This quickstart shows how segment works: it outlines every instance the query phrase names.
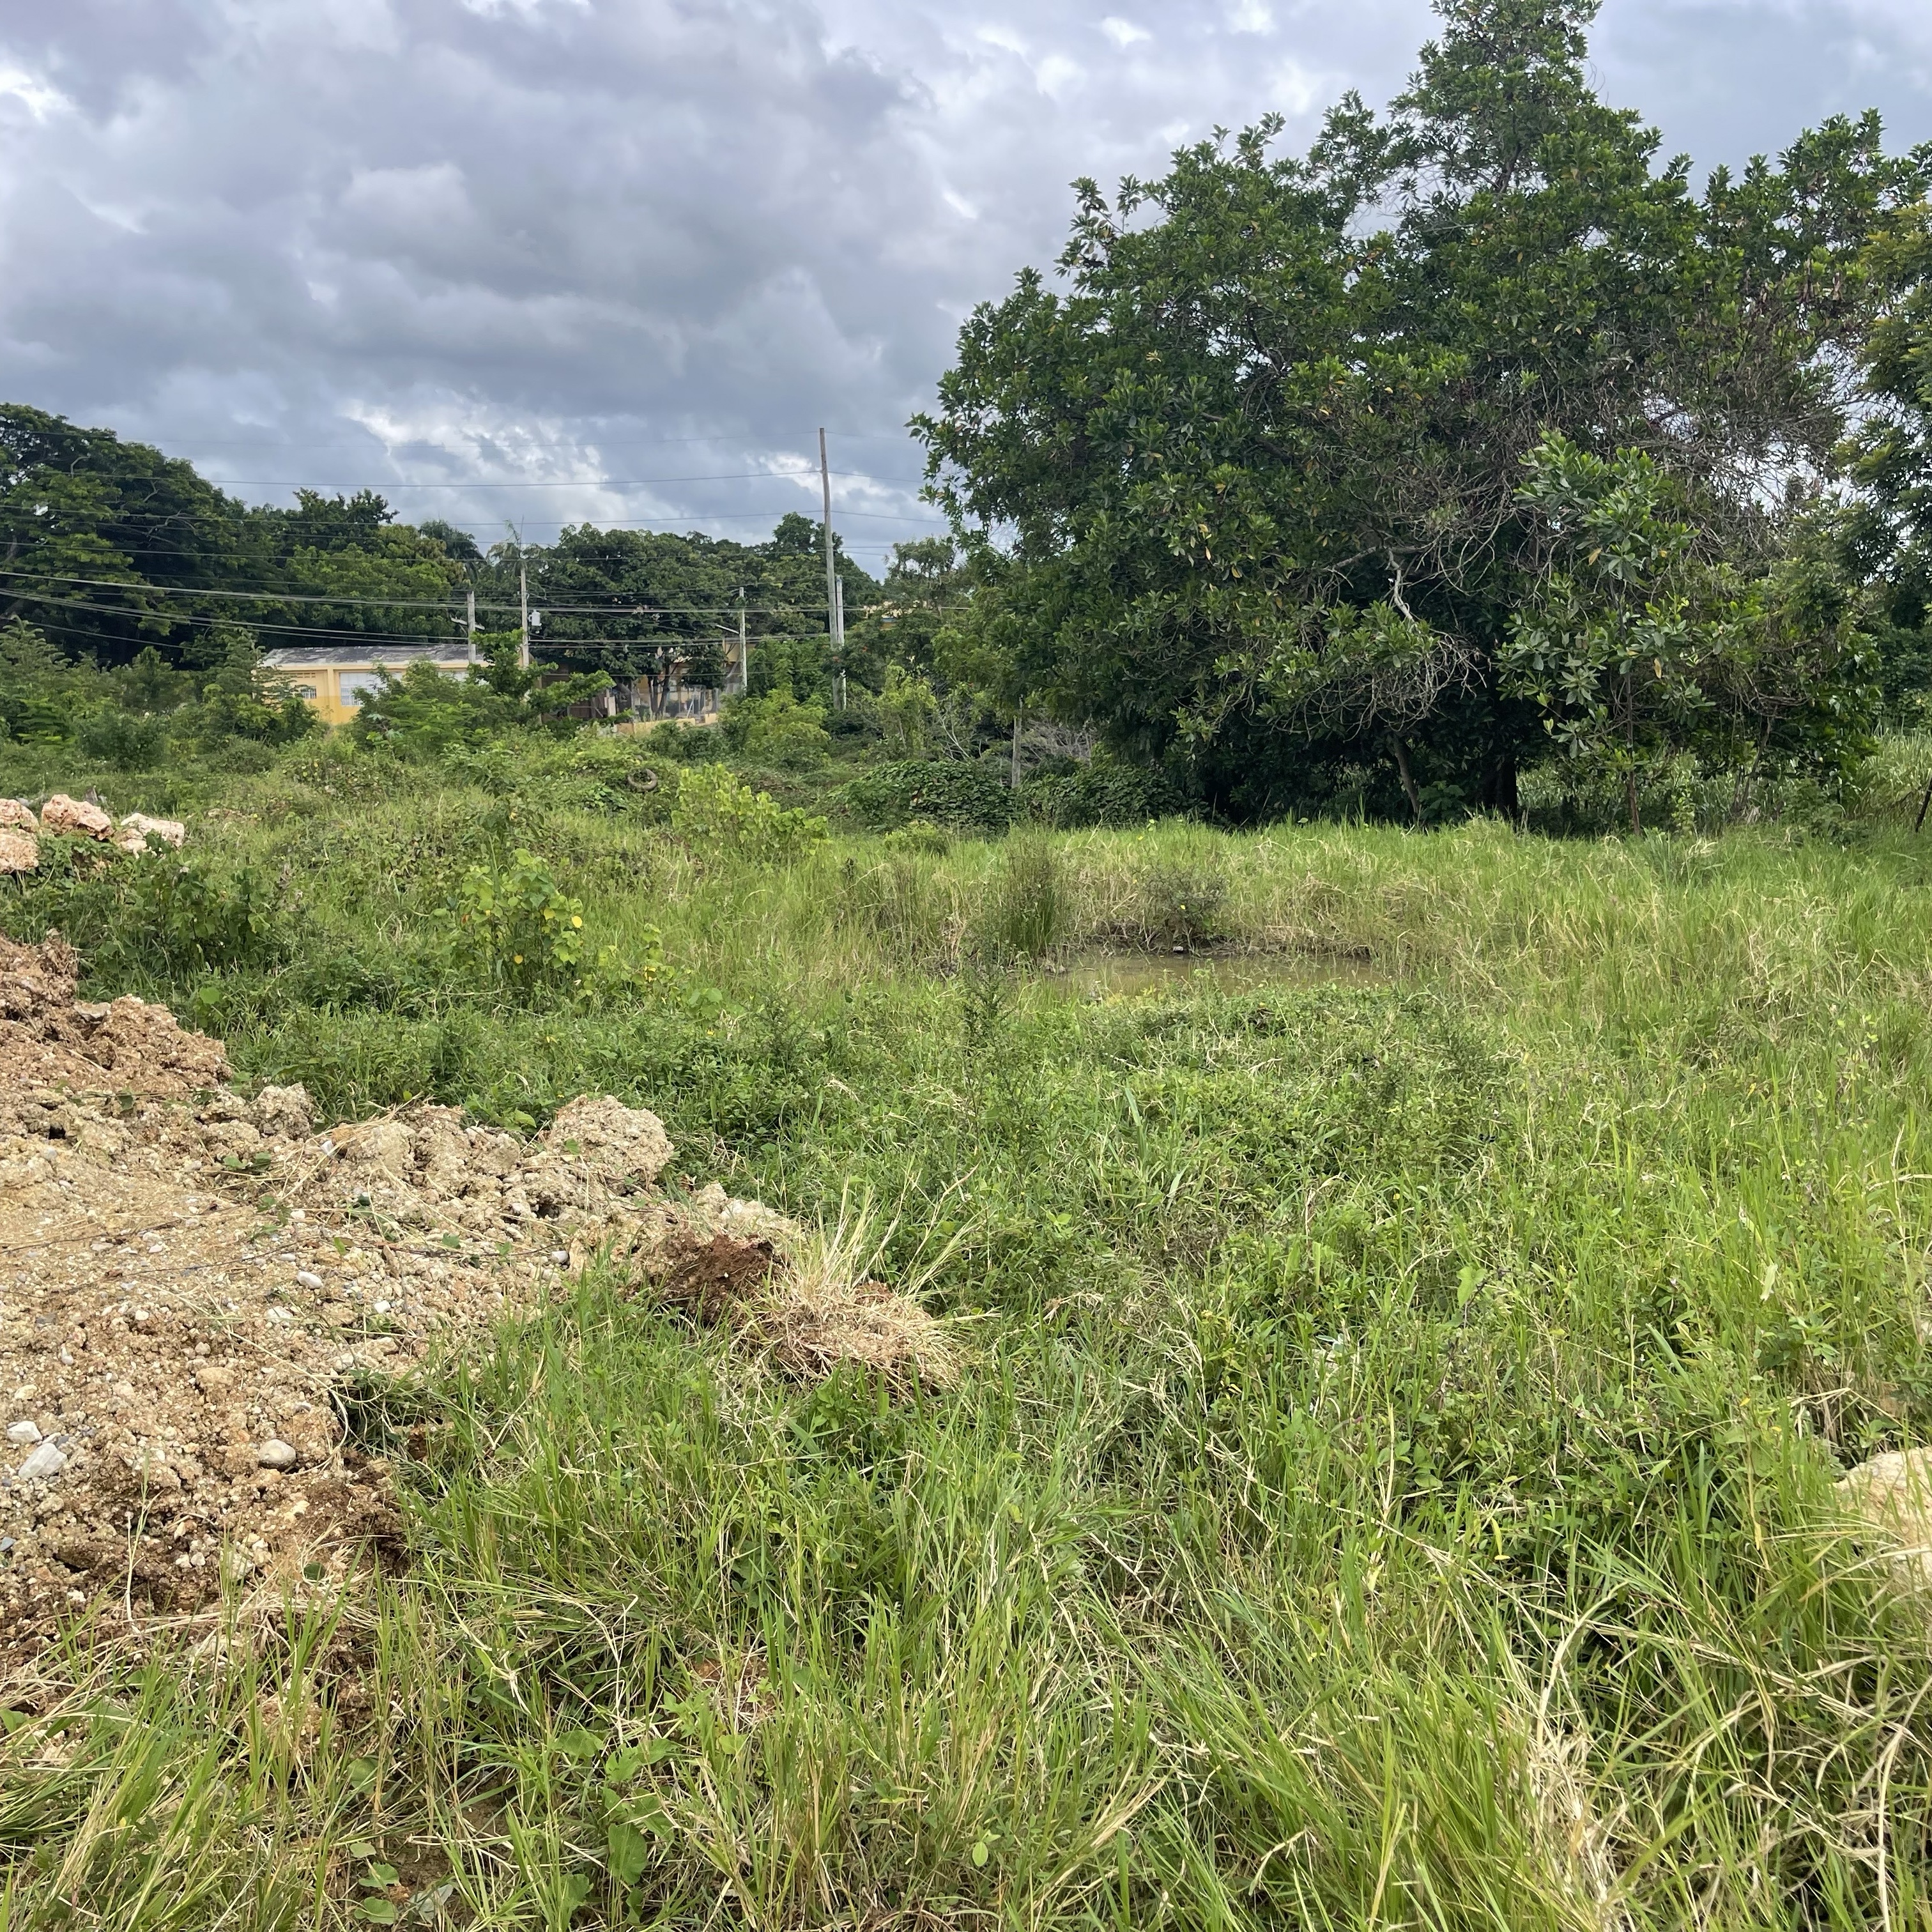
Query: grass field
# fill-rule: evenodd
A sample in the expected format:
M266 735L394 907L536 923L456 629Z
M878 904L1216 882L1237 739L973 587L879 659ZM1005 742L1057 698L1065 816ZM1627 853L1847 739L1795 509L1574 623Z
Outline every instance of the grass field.
M364 1430L426 1423L430 1454L406 1467L414 1562L368 1598L211 1658L74 1652L71 1680L0 1740L0 1931L338 1925L894 1927L1932 1927L1932 1621L1832 1508L1842 1468L1932 1426L1926 1257L1932 1233L1932 844L1887 832L1850 846L1774 833L1559 844L1481 824L1428 836L1337 826L821 842L788 859L705 848L618 803L592 811L310 758L194 800L201 884L171 898L112 878L53 877L7 900L16 935L58 922L92 953L105 987L166 998L224 1035L248 1078L298 1079L343 1115L427 1092L519 1125L589 1088L656 1109L680 1144L679 1170L833 1224L871 1209L889 1282L922 1274L968 1364L951 1390L897 1390L853 1372L802 1388L590 1269L574 1303L361 1418ZM494 844L538 853L599 946L666 964L656 980L583 996L484 984L454 964L442 908ZM1066 963L1108 948L1172 964L1175 946L1243 956L1239 974L1147 974L1130 997L1092 998Z

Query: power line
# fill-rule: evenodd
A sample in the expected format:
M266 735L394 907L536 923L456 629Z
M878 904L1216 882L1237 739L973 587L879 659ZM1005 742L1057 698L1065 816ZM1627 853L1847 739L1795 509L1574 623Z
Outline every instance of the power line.
M216 439L184 434L178 439L184 446L298 450L327 448L359 436L372 441L385 442L377 434L357 426L327 440L300 442L280 441L266 442L260 437ZM723 432L682 437L603 439L586 439L604 448L630 448L729 444L736 440ZM910 432L853 432L834 430L828 433L848 440L897 440L909 438ZM402 438L402 442L427 441L425 438ZM188 461L187 458L165 457L165 461Z
M92 534L144 520L152 525L212 525L238 532L251 529L293 536L302 534L286 523L250 526L248 518L259 515L290 520L305 513L276 505L238 505L234 512L224 513L121 509L106 511L84 525L74 519L73 535ZM670 527L698 521L776 521L796 512L795 508L737 512L691 511L670 516L599 520L590 526L599 529ZM949 526L949 519L916 516L907 512L845 511L844 517ZM567 518L519 518L527 525L544 529L573 527ZM418 528L417 525L400 523L374 524L373 530ZM473 524L482 520L470 518L466 522Z
M428 636L325 626L304 626L251 621L245 627L253 632L280 636L351 641L376 648L418 645L439 647L455 642L455 632ZM32 591L14 592L17 599L102 616L164 619L168 623L214 627L229 620L193 612L152 612L123 606L104 605ZM542 640L542 648L570 650L583 644L607 644L614 647L633 648L656 641L649 637L632 640ZM642 611L638 615L707 616L722 626L736 610L735 605L725 609ZM758 614L798 617L817 615L816 605L773 608ZM606 607L592 607L577 614L608 617L628 614ZM454 627L460 616L458 606L446 607ZM74 626L45 626L92 636ZM517 607L485 606L500 610ZM558 610L558 606L545 606L545 611Z
M121 589L171 596L230 598L266 602L446 610L454 616L465 607L452 601L386 598L347 594L301 593L276 590L254 590L154 584L34 573L0 568L0 578L85 587ZM547 614L735 615L738 604L699 607L641 604L635 603L566 604L547 600L542 608ZM751 615L793 614L810 606L748 607ZM92 608L129 615L173 615L166 611L145 613L134 607L88 605ZM518 604L476 603L476 609L503 613L517 611Z

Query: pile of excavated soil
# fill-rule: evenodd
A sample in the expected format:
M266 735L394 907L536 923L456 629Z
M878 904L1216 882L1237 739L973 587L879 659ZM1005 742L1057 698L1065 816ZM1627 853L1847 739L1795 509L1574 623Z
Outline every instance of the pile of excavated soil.
M140 1001L76 1002L73 952L53 938L36 950L0 940L0 1665L25 1664L67 1618L91 1612L142 1631L202 1610L224 1582L296 1595L338 1589L398 1528L386 1467L344 1442L344 1398L369 1378L405 1376L432 1354L487 1335L506 1314L536 1308L600 1246L619 1248L664 1300L707 1320L773 1300L803 1232L772 1210L710 1188L674 1198L656 1186L674 1150L656 1116L596 1095L573 1101L528 1142L430 1104L317 1134L303 1089L271 1088L248 1100L230 1090L220 1046ZM942 1358L929 1317L904 1302L913 1372ZM866 1282L858 1295L869 1307L886 1292ZM872 1360L874 1342L860 1333L854 1354Z

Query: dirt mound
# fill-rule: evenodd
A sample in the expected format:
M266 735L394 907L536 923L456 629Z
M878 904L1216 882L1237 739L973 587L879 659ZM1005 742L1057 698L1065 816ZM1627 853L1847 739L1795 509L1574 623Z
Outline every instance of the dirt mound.
M600 1250L632 1267L644 1291L708 1322L728 1318L785 1373L820 1374L842 1359L944 1381L946 1351L929 1316L874 1282L841 1282L836 1251L773 1210L712 1186L674 1195L658 1186L674 1150L658 1118L603 1095L573 1100L530 1141L427 1103L317 1134L302 1088L267 1088L250 1100L227 1089L220 1047L140 1001L75 1002L74 953L53 938L37 950L0 944L0 1667L29 1658L64 1617L93 1613L141 1630L208 1606L226 1581L263 1590L266 1601L338 1590L398 1532L387 1468L345 1440L344 1418L371 1381L402 1378L541 1304Z
M38 1124L32 1110L60 1104L62 1088L82 1096L102 1091L117 1096L181 1097L222 1085L230 1076L225 1054L218 1042L182 1028L169 1009L126 997L105 1004L76 1001L77 956L56 934L38 946L30 948L0 938L0 1126L29 1130Z
M658 1292L662 1300L706 1324L715 1324L750 1306L770 1279L777 1260L770 1242L744 1243L721 1234L669 1254Z

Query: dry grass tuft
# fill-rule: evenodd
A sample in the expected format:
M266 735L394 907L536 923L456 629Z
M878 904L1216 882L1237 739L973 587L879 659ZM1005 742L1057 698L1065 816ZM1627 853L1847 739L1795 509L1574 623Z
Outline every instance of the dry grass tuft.
M896 1221L879 1227L874 1204L868 1200L854 1208L849 1195L842 1198L838 1220L829 1228L822 1223L797 1244L786 1268L773 1271L765 1293L748 1308L744 1330L782 1373L800 1379L821 1380L845 1363L860 1364L878 1371L896 1387L948 1388L957 1381L962 1365L960 1352L941 1322L920 1306L916 1297L950 1258L953 1244L922 1265L905 1287L895 1291L874 1278L874 1272L898 1226Z

